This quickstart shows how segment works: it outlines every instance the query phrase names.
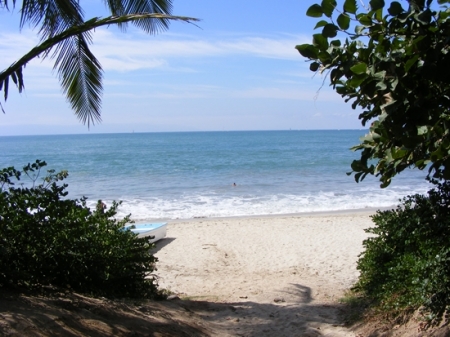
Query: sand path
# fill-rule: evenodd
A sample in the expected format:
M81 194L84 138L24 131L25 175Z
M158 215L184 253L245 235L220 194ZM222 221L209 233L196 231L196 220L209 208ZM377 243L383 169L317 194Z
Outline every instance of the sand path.
M364 230L372 225L369 212L346 214L321 214L305 216L284 216L253 218L197 219L193 221L169 223L167 238L158 243L155 255L159 258L157 274L160 278L159 283L161 287L168 289L180 296L198 301L198 305L187 308L211 323L215 327L214 336L356 336L342 325L341 309L338 300L357 279L356 260L362 249L362 242L367 236Z

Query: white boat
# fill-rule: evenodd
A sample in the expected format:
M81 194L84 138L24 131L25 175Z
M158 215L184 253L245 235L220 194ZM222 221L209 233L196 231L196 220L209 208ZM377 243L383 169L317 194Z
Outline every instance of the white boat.
M145 224L136 224L128 226L125 226L125 228L130 230L135 233L138 234L138 237L143 237L151 236L155 237L149 241L153 243L165 237L166 236L167 228L167 223L147 223ZM134 226L136 228L131 228Z

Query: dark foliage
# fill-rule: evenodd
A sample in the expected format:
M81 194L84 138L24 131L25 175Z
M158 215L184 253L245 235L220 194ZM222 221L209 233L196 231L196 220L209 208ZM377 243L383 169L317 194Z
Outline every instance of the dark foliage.
M312 44L303 44L296 47L303 57L311 61L310 71L328 73L332 88L347 101L351 101L353 109L363 109L359 117L363 126L370 126L370 131L354 149L360 151L361 158L353 162L351 167L357 181L362 181L367 174L379 176L383 187L388 186L395 175L409 167L428 169L431 177L450 179L450 126L449 122L450 100L450 17L449 0L411 0L407 2L372 0L368 2L368 7L361 6L357 0L344 0L340 6L335 0L324 0L319 4L312 5L307 12L308 17L322 18L314 27L319 30L313 37Z
M130 221L128 217L119 221L114 218L119 204L115 202L106 210L100 200L96 211L87 207L85 197L79 200L66 198L66 184L58 185L68 174L64 171L57 173L50 169L42 184L35 185L40 171L47 163L37 160L35 164L27 165L22 172L10 167L0 171L0 286L34 288L48 285L66 288L81 292L109 297L152 297L156 292L155 279L151 276L156 259L151 253L152 245L147 238L137 238L135 234L128 230L124 230L124 225ZM19 180L24 174L31 178L31 187L16 187L13 182Z
M432 322L439 322L443 314L450 306L450 182L440 183L435 188L429 191L427 196L421 195L410 196L404 199L402 205L395 210L379 211L373 217L375 227L368 229L367 232L376 235L364 241L365 252L359 257L358 266L361 274L355 289L362 290L367 295L375 300L385 309L394 311L407 308L416 309L422 306Z

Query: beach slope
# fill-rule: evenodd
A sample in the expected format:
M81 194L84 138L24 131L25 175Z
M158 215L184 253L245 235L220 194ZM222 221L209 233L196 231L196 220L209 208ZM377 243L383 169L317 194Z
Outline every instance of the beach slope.
M338 300L357 279L356 261L362 250L362 242L367 236L364 229L372 226L370 212L353 213L320 213L315 214L217 219L200 219L169 223L167 238L157 244L156 255L159 259L158 266L159 284L182 298L227 304L230 309L215 313L213 322L223 335L268 336L356 336L352 332L343 327L340 307ZM206 311L205 316L212 315Z

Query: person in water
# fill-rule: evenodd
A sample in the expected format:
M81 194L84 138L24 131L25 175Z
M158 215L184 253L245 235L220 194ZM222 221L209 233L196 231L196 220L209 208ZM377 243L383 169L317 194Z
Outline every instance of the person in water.
M102 213L104 212L106 208L106 204L101 200L98 200L97 207L96 205L97 211L98 211Z

